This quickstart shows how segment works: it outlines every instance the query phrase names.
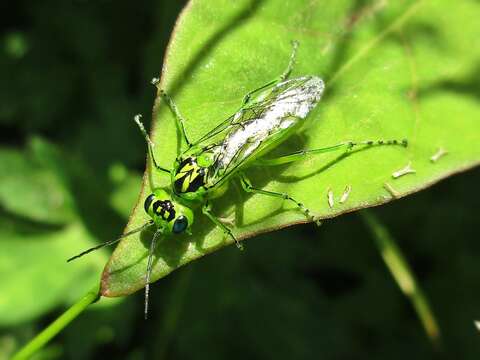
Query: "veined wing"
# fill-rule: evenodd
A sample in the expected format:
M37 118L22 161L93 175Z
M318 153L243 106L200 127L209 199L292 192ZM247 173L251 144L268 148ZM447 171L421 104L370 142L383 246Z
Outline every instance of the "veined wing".
M315 76L307 76L280 82L266 92L262 93L235 114L228 119L228 124L224 122L216 128L218 132L212 131L210 136L197 144L212 154L213 162L206 173L206 187L212 187L219 183L233 172L237 170L249 160L253 160L257 156L269 150L269 146L277 144L278 140L291 128L303 120L319 101L325 88L322 80Z

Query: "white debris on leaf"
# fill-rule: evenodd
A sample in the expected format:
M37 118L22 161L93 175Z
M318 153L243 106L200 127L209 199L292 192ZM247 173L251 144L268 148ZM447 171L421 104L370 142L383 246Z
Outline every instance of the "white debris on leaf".
M391 174L394 179L396 179L403 176L408 174L412 174L416 173L416 169L415 171L411 166L411 162L409 162L405 167Z
M383 187L384 187L385 191L386 190L391 194L393 198L398 198L401 194L388 183L384 183Z
M442 148L439 148L435 154L431 156L430 161L433 163L437 162L438 160L447 154L449 152Z
M330 208L333 208L334 204L334 196L333 192L329 187L327 194L328 203Z
M349 196L352 189L351 185L347 185L345 188L344 193L343 193L339 202L342 204L347 200Z

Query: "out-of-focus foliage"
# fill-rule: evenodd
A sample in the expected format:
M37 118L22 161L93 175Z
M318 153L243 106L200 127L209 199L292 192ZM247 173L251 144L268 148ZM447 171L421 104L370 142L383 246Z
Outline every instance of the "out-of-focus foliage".
M0 325L5 329L0 337L0 359L39 329L35 321L75 301L96 282L107 259L107 251L97 252L77 263L67 264L65 259L94 244L119 235L138 193L145 154L143 141L131 120L133 113L151 111L154 90L148 83L150 78L158 72L172 25L183 3L159 5L149 1L137 8L133 18L130 7L108 2L98 3L50 1L42 4L20 2L1 7L0 62L0 252ZM102 313L118 306L118 300L99 304ZM94 344L98 333L92 332Z
M69 265L65 259L90 245L119 235L139 192L145 157L145 144L130 118L137 112L150 113L155 91L147 83L158 74L167 39L182 3L169 1L112 2L60 1L34 2L18 1L0 5L0 212L0 359L4 359L97 281L109 251L98 252ZM193 263L152 287L151 321L142 321L142 294L115 301L105 299L80 317L37 357L46 359L161 358L206 358L345 359L426 359L436 357L415 315L386 270L368 232L355 214L326 222L319 230L309 224L265 235L247 243L247 250L241 254L232 247ZM383 207L379 216L397 238L432 303L442 328L444 345L437 358L477 359L480 348L480 339L472 321L479 318L478 258L480 251L477 234L479 170L449 179L427 191ZM480 92L475 86L457 86L452 91L465 93L477 102ZM361 1L359 7L371 5Z

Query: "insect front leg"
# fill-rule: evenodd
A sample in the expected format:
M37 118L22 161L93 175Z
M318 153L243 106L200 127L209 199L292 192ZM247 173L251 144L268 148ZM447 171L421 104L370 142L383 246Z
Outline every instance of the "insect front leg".
M270 166L286 164L292 162L304 159L305 157L318 154L342 150L347 153L353 150L359 146L364 146L368 147L373 146L383 146L387 145L389 146L394 145L406 147L408 146L408 141L405 139L401 140L387 140L389 141L379 140L375 141L369 140L365 141L357 142L350 141L341 143L331 146L322 148L307 150L302 150L291 153L277 158L269 159L259 159L256 161L256 165Z
M185 119L182 115L178 109L178 108L171 97L162 90L160 90L160 94L163 98L169 107L175 118L177 125L181 132L184 140L189 148L191 147L191 143L188 139L185 128Z
M289 62L286 69L284 71L279 77L256 89L251 91L245 95L243 101L243 105L246 105L251 99L254 94L261 91L266 89L282 81L286 80L289 76L294 66L297 50L299 45L298 41L292 41L292 51Z
M142 114L138 114L134 116L134 121L136 122L140 129L147 143L148 151L154 165L157 170L170 174L169 170L160 166L157 162L154 155L153 149L154 145L145 129L145 128L141 120Z
M285 193L276 192L259 189L254 187L251 183L249 179L242 173L240 176L242 186L245 191L251 193L255 193L278 198L292 202L304 213L306 217L316 222L317 226L318 225L322 224L314 218L311 214L310 210L303 205L303 203L299 202L289 195Z
M211 212L211 208L209 203L207 202L203 205L202 210L203 214L204 214L217 226L221 228L223 232L233 239L237 247L241 250L243 250L243 247L233 234L231 230L226 226Z

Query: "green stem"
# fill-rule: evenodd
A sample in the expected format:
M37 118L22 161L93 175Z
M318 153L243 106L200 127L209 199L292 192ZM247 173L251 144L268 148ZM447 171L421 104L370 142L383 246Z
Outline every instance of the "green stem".
M12 360L21 360L29 358L40 349L64 328L91 304L99 299L99 286L97 285L90 290L76 303L67 310L59 317L40 333L15 354Z
M440 331L433 312L425 295L419 285L412 271L401 250L386 228L371 211L363 210L360 214L370 230L379 249L382 257L395 280L402 291L411 302L424 328L427 335L434 345L439 345L440 337Z

